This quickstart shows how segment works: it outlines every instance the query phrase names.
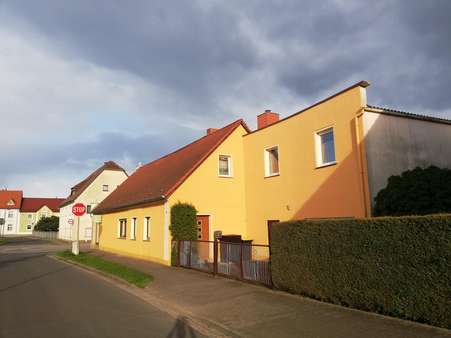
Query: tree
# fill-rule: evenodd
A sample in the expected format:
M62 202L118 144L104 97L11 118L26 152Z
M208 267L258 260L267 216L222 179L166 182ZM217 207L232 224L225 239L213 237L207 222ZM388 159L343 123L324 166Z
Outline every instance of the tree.
M170 229L173 241L186 240L197 240L197 210L192 204L179 202L171 207L171 223L169 229ZM171 255L171 264L176 266L178 259L178 249L177 245L173 245ZM172 242L176 244L178 242Z
M39 220L36 225L35 224L34 230L39 231L43 231L47 232L52 231L58 231L59 229L59 217L55 216L50 216L52 217L44 217Z
M387 186L378 193L375 199L374 216L392 216L415 215L422 215L438 213L451 213L451 170L447 169L443 169L433 166L424 169L419 167L412 170L408 170L399 175L389 177Z

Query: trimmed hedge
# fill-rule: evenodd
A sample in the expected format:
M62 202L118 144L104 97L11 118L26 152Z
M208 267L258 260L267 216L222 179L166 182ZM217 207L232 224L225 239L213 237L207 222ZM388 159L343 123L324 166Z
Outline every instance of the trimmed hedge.
M169 227L173 241L180 240L197 240L197 211L195 207L191 204L178 202L171 207L171 222ZM176 266L177 260L177 247L172 246L171 255L171 264Z
M271 262L272 276L275 287L289 292L308 296L317 299L364 310L376 312L444 327L451 329L451 215L435 215L431 216L399 217L385 217L366 219L297 221L280 223L271 228Z

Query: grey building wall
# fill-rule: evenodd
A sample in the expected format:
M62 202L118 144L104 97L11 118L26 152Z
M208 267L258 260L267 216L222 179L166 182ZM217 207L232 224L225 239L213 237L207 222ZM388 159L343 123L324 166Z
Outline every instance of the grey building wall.
M383 114L370 112L365 112L363 116L363 126L369 185L371 200L373 206L375 197L380 190L386 186L388 178L393 175L397 175L408 169L412 169L418 166L423 167L434 166L451 168L451 125Z

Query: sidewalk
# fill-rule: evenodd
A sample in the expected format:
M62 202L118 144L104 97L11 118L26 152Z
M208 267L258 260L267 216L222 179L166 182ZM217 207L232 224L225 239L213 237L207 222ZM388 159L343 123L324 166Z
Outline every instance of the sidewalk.
M451 337L451 331L360 311L337 306L283 293L265 288L182 268L175 268L112 254L93 249L92 254L131 266L153 275L155 279L144 291L159 300L160 306L176 306L197 320L223 328L230 335L249 337L285 337L318 338L329 337L360 338L364 337L373 338L412 338Z

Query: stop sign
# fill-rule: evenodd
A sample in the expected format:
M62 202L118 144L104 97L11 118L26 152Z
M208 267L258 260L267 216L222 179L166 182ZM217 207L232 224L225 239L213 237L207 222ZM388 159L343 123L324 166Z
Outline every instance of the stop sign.
M80 203L77 203L73 205L72 209L72 213L76 216L83 216L85 214L86 210L86 206L84 204Z

